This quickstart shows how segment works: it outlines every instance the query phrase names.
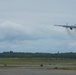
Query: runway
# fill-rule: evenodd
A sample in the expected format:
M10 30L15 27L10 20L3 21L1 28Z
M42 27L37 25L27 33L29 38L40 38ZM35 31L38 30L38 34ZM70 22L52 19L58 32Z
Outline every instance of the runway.
M17 68L15 69L0 69L0 75L76 75L76 71L70 70L50 70L42 69L44 70L40 69L21 69Z

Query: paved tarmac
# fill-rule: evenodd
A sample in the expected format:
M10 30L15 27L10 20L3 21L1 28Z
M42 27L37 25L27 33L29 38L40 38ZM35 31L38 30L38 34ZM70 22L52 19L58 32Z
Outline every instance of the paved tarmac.
M76 75L76 71L68 70L50 70L42 69L44 70L40 69L21 69L17 68L15 69L0 69L0 75Z

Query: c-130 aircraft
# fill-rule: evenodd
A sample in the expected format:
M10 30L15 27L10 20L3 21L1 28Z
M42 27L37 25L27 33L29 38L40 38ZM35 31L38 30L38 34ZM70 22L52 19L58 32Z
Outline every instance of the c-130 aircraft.
M68 28L70 28L71 31L73 29L76 28L76 24L72 25L68 25L68 23L65 25L55 25L53 26L58 26Z

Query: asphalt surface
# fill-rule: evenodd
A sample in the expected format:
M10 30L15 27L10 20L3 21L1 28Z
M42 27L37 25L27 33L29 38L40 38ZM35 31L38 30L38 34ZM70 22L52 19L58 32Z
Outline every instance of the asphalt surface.
M76 75L76 71L68 70L50 70L42 69L44 70L40 69L21 69L17 68L15 69L0 69L0 75Z

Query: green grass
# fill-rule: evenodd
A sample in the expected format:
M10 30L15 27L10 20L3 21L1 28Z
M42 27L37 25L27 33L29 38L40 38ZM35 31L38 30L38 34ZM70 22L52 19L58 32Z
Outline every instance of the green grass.
M76 60L74 59L36 59L32 58L32 59L18 58L0 58L0 64L6 64L10 65L11 64L16 64L14 65L18 64L16 65L22 65L20 64L25 65L29 64L32 65L43 64L47 65L45 64L71 64L76 65Z
M41 65L42 63L43 65L54 65L54 67L53 68L48 68L48 69L57 69L55 67L56 66L58 70L76 70L76 60L75 59L40 59L40 58L39 59L35 59L35 58L28 58L27 60L26 58L0 58L0 70L1 68L11 68L11 67L14 68L18 66L13 66L13 65ZM58 67L57 65L63 65L63 67ZM70 64L72 67L70 67ZM65 65L66 67L64 67ZM9 66L9 65L11 65ZM67 65L69 65L67 66ZM1 66L2 65L2 66ZM69 66L69 67L68 67Z

